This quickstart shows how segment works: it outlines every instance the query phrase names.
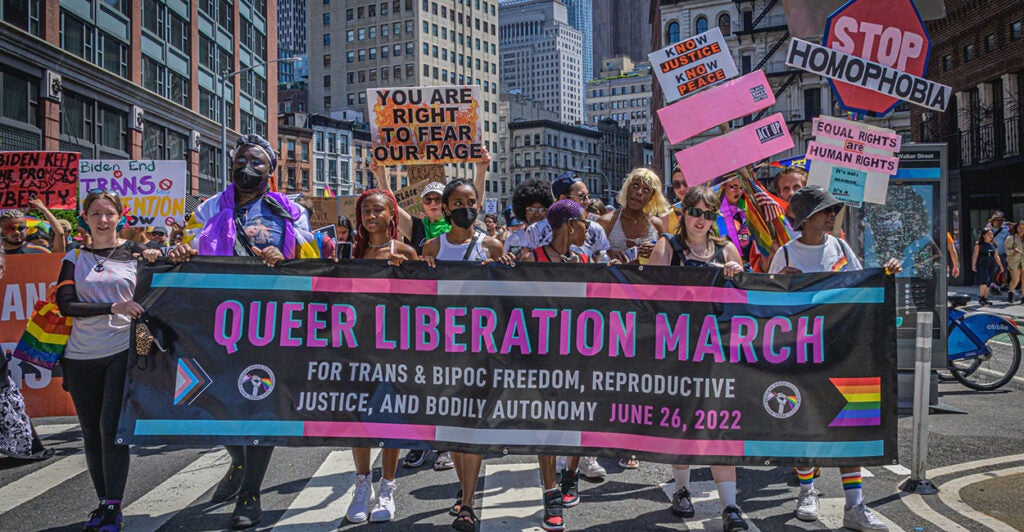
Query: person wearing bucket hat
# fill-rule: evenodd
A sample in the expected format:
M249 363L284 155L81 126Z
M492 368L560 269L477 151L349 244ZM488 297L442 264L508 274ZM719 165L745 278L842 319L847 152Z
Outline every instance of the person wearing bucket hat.
M835 225L836 216L845 205L819 186L811 185L794 192L789 204L789 211L793 227L802 231L801 236L787 243L774 255L768 273L799 273L852 271L862 269L861 263L845 241L830 234ZM845 499L843 526L856 530L889 530L864 503L860 467L841 467L840 471ZM797 500L796 517L803 521L817 521L819 508L818 493L814 488L814 468L809 460L797 467L800 490ZM900 262L892 257L885 264L885 273L894 275L902 271Z
M417 253L421 255L423 246L426 242L451 230L451 225L444 217L441 205L441 195L446 183L433 181L426 185L420 194L424 215L421 219L414 217L403 208L399 206L399 230L409 244L413 246ZM474 187L478 192L480 205L484 200L487 169L492 160L487 147L483 146L481 160L475 163ZM381 189L392 192L391 182L387 175L387 167L380 164L374 159L370 161L369 167ZM443 174L443 165L436 165L441 173Z

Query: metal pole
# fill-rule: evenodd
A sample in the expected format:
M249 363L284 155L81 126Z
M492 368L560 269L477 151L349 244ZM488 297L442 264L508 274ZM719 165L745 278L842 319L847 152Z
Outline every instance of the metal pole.
M911 476L902 486L902 490L923 494L934 494L939 491L927 478L928 420L930 396L930 375L931 369L933 312L917 312L917 331L915 361L912 445Z
M226 99L226 85L228 70L221 70L221 85L220 89L221 97L221 152L222 166L220 170L222 175L222 190L226 189L228 184L228 174L227 170L228 166L227 145L227 119L226 114L227 110Z

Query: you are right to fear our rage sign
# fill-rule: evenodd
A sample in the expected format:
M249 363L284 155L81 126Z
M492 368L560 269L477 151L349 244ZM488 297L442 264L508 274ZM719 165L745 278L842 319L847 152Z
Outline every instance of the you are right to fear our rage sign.
M407 164L436 164L480 161L483 154L483 121L479 109L481 87L476 86L440 86L434 87L376 88L367 90L367 100L371 118L372 157L381 165Z

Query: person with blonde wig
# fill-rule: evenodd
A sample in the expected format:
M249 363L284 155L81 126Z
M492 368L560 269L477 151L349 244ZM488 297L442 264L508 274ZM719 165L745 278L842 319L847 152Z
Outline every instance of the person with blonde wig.
M610 247L609 256L625 263L634 262L645 263L653 250L659 236L666 229L660 216L670 210L670 204L662 193L662 182L659 176L648 168L636 168L626 177L616 200L622 208L598 218L598 222L607 234Z

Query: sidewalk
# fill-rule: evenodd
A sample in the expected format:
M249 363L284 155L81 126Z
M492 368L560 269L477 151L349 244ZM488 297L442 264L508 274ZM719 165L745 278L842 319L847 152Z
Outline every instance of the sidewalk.
M1017 322L1024 320L1024 304L1020 303L1020 291L1015 291L1013 304L1007 303L1005 290L998 296L990 294L989 300L992 305L983 308L988 312L1002 315L1010 318ZM969 311L979 310L978 298L979 286L949 286L947 292L967 294L971 296L971 300L964 308ZM1024 327L1024 322L1018 324Z

